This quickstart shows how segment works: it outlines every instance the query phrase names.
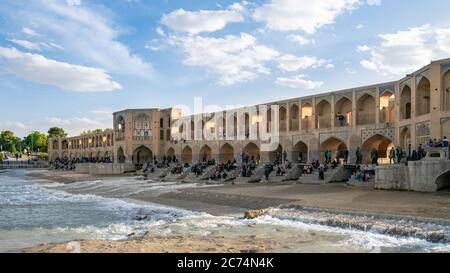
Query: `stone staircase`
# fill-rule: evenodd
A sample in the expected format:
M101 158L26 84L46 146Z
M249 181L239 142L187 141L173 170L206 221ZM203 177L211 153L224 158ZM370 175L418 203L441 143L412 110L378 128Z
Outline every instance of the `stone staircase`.
M334 169L328 169L324 174L324 180L319 180L319 174L317 170L310 174L302 174L298 180L300 184L326 184L332 182L335 176L335 175L339 173L341 167L340 166Z

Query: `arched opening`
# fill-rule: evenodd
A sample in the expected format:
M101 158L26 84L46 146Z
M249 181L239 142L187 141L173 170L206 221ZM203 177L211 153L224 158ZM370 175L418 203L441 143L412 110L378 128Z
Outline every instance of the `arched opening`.
M190 140L194 140L195 138L195 123L192 119L190 123L190 128L191 132L190 135Z
M232 146L230 144L226 143L219 149L219 162L222 163L227 163L228 161L232 161L231 162L234 160L234 150Z
M182 151L181 158L182 162L190 164L192 164L192 150L190 146L185 146Z
M52 145L52 147L54 150L58 150L59 148L59 144L58 140L53 140Z
M283 106L282 105L279 109L279 120L280 124L279 125L279 129L281 132L285 132L287 129L287 111L285 107Z
M248 139L250 135L250 117L248 113L245 113L244 118L244 127L245 139Z
M446 111L449 111L450 109L450 69L444 73L444 74L442 78L442 109Z
M410 130L406 127L401 131L400 136L400 146L402 147L403 151L407 153L407 155L410 155L411 149L411 134Z
M306 144L303 142L301 141L294 145L292 152L292 160L295 162L300 163L304 163L308 162L308 148Z
M357 105L357 124L359 125L374 124L375 122L375 115L376 107L375 98L369 94L365 94L358 100Z
M62 143L62 149L64 150L68 149L68 141L67 140L63 140Z
M380 123L391 123L395 122L395 95L391 92L387 91L381 96L380 97L379 119Z
M211 148L207 145L204 145L200 150L200 158L201 162L207 162L207 161L212 159L212 152Z
M251 142L244 147L243 152L248 154L251 157L249 158L254 157L256 158L259 153L260 155L260 148L255 144Z
M336 104L335 109L336 116L335 119L335 126L339 127L352 125L351 124L352 118L352 104L351 100L346 97L341 97ZM339 120L341 116L343 116L343 120Z
M311 129L312 129L312 113L313 109L311 104L307 103L305 103L302 107L302 129L306 130Z
M417 87L416 98L416 116L419 116L424 115L430 113L430 82L426 77L422 77Z
M103 157L106 158L104 159L109 158L109 153L107 150L103 155Z
M298 131L299 129L299 107L295 104L293 104L290 108L290 122L289 127L290 131Z
M116 140L123 140L125 136L125 120L123 116L119 115L117 118L115 126L116 128Z
M119 147L118 152L117 150L117 155L118 163L125 163L125 159L124 152L122 147Z
M331 151L332 153L332 157L334 160L336 156L336 152L339 151L342 156L343 152L348 149L346 144L341 140L334 137L332 137L324 141L320 146L320 155L319 155L321 160L325 161L325 152L327 151Z
M361 150L363 157L363 163L371 163L371 153L374 148L378 154L378 164L389 164L389 152L394 146L393 141L388 138L384 136L376 134L364 142L362 146Z
M409 86L407 85L405 85L401 92L400 99L400 109L401 119L410 119L411 117L411 90Z
M331 106L329 102L325 100L322 100L316 107L316 128L320 129L325 128L330 128L331 126Z
M267 129L267 133L270 133L272 129L272 110L270 106L269 105L267 112L267 126L266 124Z
M271 162L275 162L282 163L283 149L283 148L280 143L277 148L277 149L274 150L269 152L269 161Z
M438 176L435 183L437 184L437 190L440 191L444 191L442 190L449 191L450 191L450 170L445 171L445 172Z
M148 148L144 146L139 146L141 147L136 148L133 153L133 163L149 163L153 162L153 156L152 151Z
M173 148L169 148L166 152L166 156L171 157L173 157L175 154L175 150Z

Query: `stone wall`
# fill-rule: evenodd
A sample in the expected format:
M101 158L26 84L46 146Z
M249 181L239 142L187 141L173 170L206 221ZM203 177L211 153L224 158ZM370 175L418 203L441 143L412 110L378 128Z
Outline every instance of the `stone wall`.
M79 163L81 164L76 164L76 172L81 173L83 173L95 175L120 175L130 171L136 170L134 164L128 163L105 163L107 164L99 163Z
M413 161L408 163L408 166L402 165L385 165L376 167L375 187L376 189L399 190L403 190L423 192L435 192L439 189L436 181L439 175L450 169L450 160L446 160L429 158L419 161Z

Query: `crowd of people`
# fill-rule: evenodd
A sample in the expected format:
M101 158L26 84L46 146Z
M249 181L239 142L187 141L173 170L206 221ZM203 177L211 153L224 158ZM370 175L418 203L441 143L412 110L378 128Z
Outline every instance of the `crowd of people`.
M57 158L52 162L51 162L54 168L54 169L61 170L74 170L75 168L75 164L80 163L113 163L113 161L111 157L80 157L69 159L71 158L65 157L63 158Z
M237 169L238 166L236 160L234 159L233 161L229 160L228 161L227 163L223 164L219 164L216 166L215 167L211 176L211 180L218 181L221 179L228 179L228 174L226 173Z

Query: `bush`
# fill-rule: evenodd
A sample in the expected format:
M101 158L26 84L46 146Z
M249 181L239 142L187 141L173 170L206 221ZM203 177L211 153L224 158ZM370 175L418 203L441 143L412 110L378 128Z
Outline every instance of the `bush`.
M3 156L4 158L3 153L4 152L0 152L0 162L4 161L3 160Z
M48 158L48 153L47 153L42 152L38 154L38 158L40 159L47 160Z

